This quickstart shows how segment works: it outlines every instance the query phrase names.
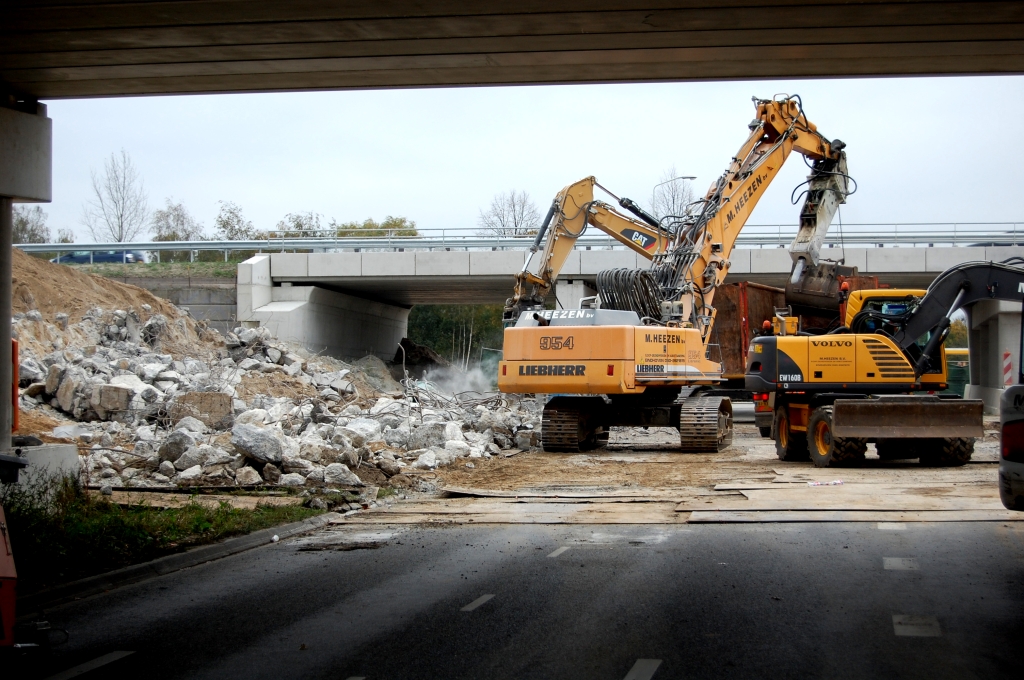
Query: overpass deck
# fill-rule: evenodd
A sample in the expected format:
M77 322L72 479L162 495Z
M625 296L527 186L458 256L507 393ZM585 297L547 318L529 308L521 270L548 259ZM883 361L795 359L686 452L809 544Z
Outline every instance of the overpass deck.
M512 292L512 276L522 268L526 253L522 251L492 251L343 252L339 253L274 253L269 256L269 285L317 286L395 305L408 307L417 304L469 304L502 303ZM844 259L847 265L857 266L862 274L879 276L881 282L900 287L926 287L938 273L957 263L973 260L1002 260L1012 256L1024 256L1024 246L985 247L875 248L826 248L824 254L831 259ZM782 248L734 249L728 280L783 285L793 264L787 249ZM570 255L559 277L561 281L579 280L592 285L598 272L615 267L642 268L649 265L645 258L625 249L577 250ZM252 285L250 271L243 266L239 268L239 286Z

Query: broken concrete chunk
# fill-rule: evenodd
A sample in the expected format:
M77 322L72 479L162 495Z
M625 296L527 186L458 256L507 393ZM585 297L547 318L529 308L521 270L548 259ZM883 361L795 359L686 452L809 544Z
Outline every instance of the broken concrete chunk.
M236 424L250 424L261 425L266 422L269 413L263 409L251 409L243 412L236 416L235 421Z
M410 432L407 428L389 428L383 432L384 441L390 446L395 448L404 449L408 447L410 436Z
M141 393L148 388L153 389L148 384L135 375L126 374L112 377L109 381L111 385L117 385L130 388L135 393Z
M175 429L181 429L200 434L205 433L207 429L206 425L198 419L191 416L187 416L180 419L175 425Z
M23 394L28 397L36 397L45 394L45 383L37 382L29 385L24 390Z
M262 463L280 463L282 459L282 444L274 434L269 430L248 424L243 423L234 425L232 431L231 442L235 449L246 456Z
M26 357L21 360L19 366L19 385L25 387L33 383L42 381L45 377L44 369L34 359Z
M426 469L430 470L435 469L438 465L437 455L432 451L426 451L425 453L421 454L411 466L413 469Z
M350 394L355 392L354 384L351 381L343 379L339 379L330 383L329 387L340 394Z
M470 455L471 451L470 445L464 441L449 440L444 447L446 451L450 451L455 457L465 457Z
M236 484L243 486L252 486L262 484L263 480L255 469L245 466L235 470L235 478Z
M257 369L261 364L261 362L255 359L251 358L246 358L238 363L238 367L240 370L247 371Z
M172 461L164 460L159 464L158 469L159 473L164 475L169 478L174 476L177 472Z
M64 365L55 363L48 366L45 383L45 390L47 394L54 395L58 390L60 382L63 377L65 370Z
M463 433L461 422L454 421L446 423L445 428L445 441L465 441L465 437Z
M76 367L73 367L66 370L63 378L57 390L56 396L61 409L67 412L73 412L75 405L75 400L76 392L85 386L87 382L86 376L82 370Z
M383 472L390 477L401 473L401 466L398 465L397 461L384 458L378 464L378 468Z
M189 447L178 459L174 461L174 467L180 471L196 466L200 466L204 464L206 460L206 452L199 447Z
M258 330L254 328L243 328L237 331L237 336L240 342L245 345L250 345L258 340L260 337Z
M303 486L306 482L306 477L301 474L295 473L282 474L277 483L282 486Z
M368 442L382 440L382 434L381 426L377 421L366 418L355 418L342 428L342 433L351 441L353 446L359 447Z
M93 389L93 399L91 403L93 409L101 419L123 419L130 416L131 401L133 396L132 390L127 387L116 385L102 385Z
M267 463L263 469L263 476L266 481L271 484L277 484L282 476L280 469L275 465L271 463Z
M443 446L447 440L446 435L446 424L441 422L427 422L413 429L408 442L410 448L417 449L422 449L429 448L433 446Z
M332 463L324 468L324 483L334 485L364 486L363 482L345 465L340 463Z
M199 479L202 474L202 469L200 465L195 465L180 472L175 480L179 482L192 482Z
M235 421L232 399L232 395L225 392L192 392L176 395L170 405L169 410L172 420L191 416L201 422L206 426L214 430L225 430L231 427Z
M161 363L151 363L138 366L137 371L137 376L145 382L151 383L156 379L158 375L166 370L166 365Z
M195 446L196 441L190 432L183 430L176 430L169 435L159 449L159 456L161 460L174 462L190 447Z

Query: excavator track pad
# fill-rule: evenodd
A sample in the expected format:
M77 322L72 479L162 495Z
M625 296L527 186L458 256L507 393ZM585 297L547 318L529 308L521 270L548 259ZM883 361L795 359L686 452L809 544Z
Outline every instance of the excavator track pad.
M682 453L712 453L721 451L731 446L733 434L733 417L731 400L726 397L705 396L698 395L687 397L682 401L679 416L679 428Z
M543 450L550 452L567 452L574 453L593 449L607 442L607 428L597 427L592 424L596 415L584 405L573 407L553 401L545 407L542 418L542 429L541 436Z

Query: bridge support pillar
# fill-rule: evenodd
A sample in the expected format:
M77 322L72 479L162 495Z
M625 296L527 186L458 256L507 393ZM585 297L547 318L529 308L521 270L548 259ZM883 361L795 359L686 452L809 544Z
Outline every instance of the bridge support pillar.
M568 309L575 309L579 308L581 298L597 295L597 291L590 283L582 279L557 279L555 287L555 292L559 308Z
M6 92L0 91L0 454L7 454L11 447L12 410L17 407L17 388L12 389L13 374L11 322L12 310L12 264L13 202L48 202L52 200L52 124L46 113L45 105L8 96Z
M371 353L385 360L393 360L400 340L407 335L409 308L371 301L315 286L274 285L270 275L270 255L258 255L240 264L238 268L238 320L241 325L265 326L279 339L299 344L313 352L320 352L339 358L360 358Z
M986 413L998 414L999 399L1007 379L1014 384L1017 379L1020 354L1021 305L1013 302L986 300L974 304L967 312L969 331L970 363L970 382L965 391L965 398L984 399ZM1008 352L1009 378L1004 372L1004 357Z

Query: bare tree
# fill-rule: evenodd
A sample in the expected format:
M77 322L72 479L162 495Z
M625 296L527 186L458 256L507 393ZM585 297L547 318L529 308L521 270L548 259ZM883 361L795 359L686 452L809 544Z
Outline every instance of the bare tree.
M494 196L489 210L480 212L478 223L481 228L481 235L495 235L501 237L521 237L535 234L540 226L540 213L526 192L513 190Z
M693 209L694 193L690 181L679 177L674 166L664 172L659 179L659 183L654 187L648 206L649 211L658 218L673 216L681 217L690 214Z
M50 242L51 236L50 230L46 224L47 215L40 206L26 206L16 205L13 209L13 228L12 235L14 244L45 243Z
M128 153L123 148L119 154L112 154L105 164L102 178L93 171L92 182L94 197L83 208L82 221L95 241L127 242L134 240L145 228L148 216L148 200L141 178Z

